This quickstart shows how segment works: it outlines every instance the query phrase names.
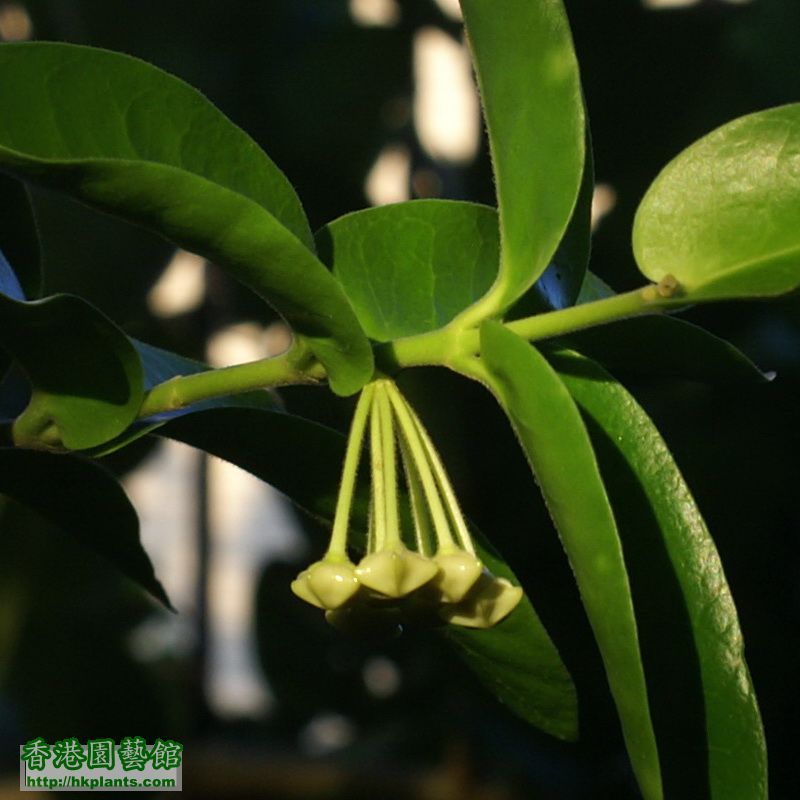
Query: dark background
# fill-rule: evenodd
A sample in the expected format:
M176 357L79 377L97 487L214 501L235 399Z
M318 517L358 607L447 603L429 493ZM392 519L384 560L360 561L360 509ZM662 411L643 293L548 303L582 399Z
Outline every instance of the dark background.
M276 713L259 722L220 721L204 702L202 646L191 656L142 665L127 652L126 634L155 610L145 598L88 554L20 508L5 506L0 544L0 753L9 770L16 769L16 747L28 738L159 736L187 743L185 783L188 796L299 798L419 797L636 798L601 668L560 547L507 426L481 391L449 375L423 372L406 377L406 389L429 423L454 477L464 506L516 568L579 683L583 739L579 746L555 743L518 722L482 691L435 638L416 633L375 646L343 640L289 596L286 586L297 565L273 565L264 576L256 605L261 655L278 702ZM433 168L464 198L493 203L490 169L485 152L454 179L420 152L410 120L399 113L412 90L410 43L414 30L429 23L459 34L431 0L402 0L402 22L390 29L357 27L340 0L137 0L31 0L27 4L37 38L85 43L135 54L195 84L262 145L296 186L314 227L366 204L362 189L365 174L387 141L406 141L417 167ZM796 297L769 303L728 303L689 311L687 317L734 341L777 380L760 387L729 387L623 376L665 434L714 534L737 604L770 749L772 798L795 797L798 705L798 392L800 388L800 319ZM800 4L795 0L758 0L741 6L707 0L685 10L646 11L637 0L571 0L570 13L593 130L597 179L612 184L619 200L594 237L593 269L619 291L641 284L629 247L632 217L641 195L666 161L711 128L751 111L800 99ZM201 356L205 336L235 319L269 319L262 305L214 274L217 290L203 309L166 322L148 316L144 296L172 254L169 244L47 193L36 193L48 291L82 294L140 339ZM298 743L299 732L321 709L340 711L357 724L355 743L324 758L311 758ZM364 659L378 651L400 665L404 688L386 701L370 697L358 678ZM288 407L345 428L349 405L320 390L286 391Z

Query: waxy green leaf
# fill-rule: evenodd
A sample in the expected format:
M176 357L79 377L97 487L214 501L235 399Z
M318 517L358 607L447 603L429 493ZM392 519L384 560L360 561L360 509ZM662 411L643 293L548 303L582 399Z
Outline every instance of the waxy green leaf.
M681 295L692 301L779 295L800 287L800 103L752 114L728 123L695 143L668 164L650 187L636 214L633 235L634 253L641 271L654 282L670 274L680 283Z
M138 584L167 607L171 608L167 595L155 576L152 565L140 542L138 517L123 490L111 474L97 464L75 457L18 449L0 448L0 492L37 512L80 542L105 558L126 576Z
M82 449L93 447L114 438L132 423L140 406L143 394L143 375L139 357L125 334L98 310L82 299L69 295L55 295L38 301L20 302L0 293L0 347L10 354L31 384L32 394L27 408L15 421L13 431L15 443L22 447Z
M605 665L610 688L618 710L632 766L646 800L663 797L659 762L649 707L630 586L616 523L588 434L575 403L555 371L532 346L499 324L492 321L481 326L481 357L472 374L487 385L509 417L535 475L568 556Z
M549 264L567 228L581 186L585 154L585 117L578 67L566 14L561 0L461 0L461 4L478 79L488 130L496 183L500 221L501 257L498 279L484 302L486 311L493 315L505 310L537 280Z
M333 390L345 395L357 391L372 374L372 352L343 291L312 251L313 243L301 206L290 184L258 146L192 87L150 65L122 54L65 44L25 43L0 45L0 169L24 179L66 193L95 208L137 223L221 265L271 304L307 342L327 370Z
M236 464L270 484L311 515L328 522L333 518L346 445L345 436L326 427L293 415L258 409L215 409L181 417L165 424L157 433L179 440ZM467 663L494 694L523 719L559 738L574 739L577 735L577 713L575 689L556 649L527 598L505 621L486 631L448 630L447 636ZM505 562L481 542L480 535L473 529L483 560L496 575L507 578L518 586L519 582ZM368 485L357 493L353 525L366 531ZM274 452L292 452L292 459L275 459ZM269 447L253 448L252 441L269 442Z
M756 800L767 797L767 771L765 741L756 699L744 657L742 636L732 598L714 543L670 451L646 413L615 379L591 360L567 352L554 355L552 362L588 420L608 488L617 501L617 517L623 537L645 658L645 666L664 778L666 796L718 800L739 797Z
M364 210L346 215L328 224L317 235L320 256L330 266L351 302L362 326L370 338L383 342L440 328L486 292L497 274L499 254L497 213L494 209L471 203L440 200L419 200Z

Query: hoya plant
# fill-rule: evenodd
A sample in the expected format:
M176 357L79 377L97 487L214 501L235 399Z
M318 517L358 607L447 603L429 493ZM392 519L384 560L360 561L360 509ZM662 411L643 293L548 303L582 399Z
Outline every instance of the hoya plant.
M561 0L461 0L463 16L482 102L494 173L497 207L445 200L420 200L352 212L312 234L299 198L284 175L254 141L189 85L137 59L104 50L48 42L0 45L0 357L2 426L0 492L34 508L97 550L167 606L169 602L139 541L136 514L101 459L145 436L172 437L234 462L274 486L312 516L330 522L330 543L290 585L298 599L314 605L344 635L392 636L402 626L437 627L495 695L529 723L562 740L578 738L578 698L569 672L512 568L492 546L493 530L480 531L465 517L436 442L396 382L402 372L423 366L450 370L486 388L506 415L532 471L529 492L541 491L571 567L602 660L634 773L644 798L765 798L767 781L764 735L734 605L715 545L667 445L644 410L613 374L622 342L637 341L628 358L671 359L678 373L701 370L766 380L734 346L672 315L701 302L782 296L800 283L800 104L770 109L735 120L702 138L667 165L642 199L633 226L633 247L643 286L619 295L588 269L593 172L590 134L568 20ZM292 331L292 346L275 358L215 370L131 338L86 300L65 293L39 298L38 244L24 183L62 192L96 210L136 223L221 266L281 315ZM673 731L651 712L660 686L641 655L645 622L630 589L637 574L674 587L675 614L686 618L689 636L664 645L692 655L676 661L702 693L703 747ZM348 436L283 410L266 389L308 383L355 401ZM650 561L622 544L621 525L659 542L665 557ZM314 453L314 470L299 469L271 454L298 449ZM643 502L631 503L614 480L620 469L631 475ZM599 338L588 329L611 323Z

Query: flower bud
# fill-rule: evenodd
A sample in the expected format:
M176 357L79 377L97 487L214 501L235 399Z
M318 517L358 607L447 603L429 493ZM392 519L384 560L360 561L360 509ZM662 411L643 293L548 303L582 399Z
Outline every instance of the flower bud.
M332 561L322 560L313 564L307 569L301 572L291 585L292 591L299 597L309 603L323 609L333 610L339 608L350 600L359 589L359 583L355 573L355 566L348 561Z
M402 597L431 581L439 573L439 568L434 561L409 550L402 545L398 548L371 553L362 559L355 571L358 580L365 586L388 597L395 598Z
M457 603L464 598L480 578L484 568L482 562L475 556L465 551L439 552L434 556L434 560L441 570L435 581L436 586L441 590L443 600L449 603Z
M485 571L469 594L459 603L442 607L439 613L448 623L474 628L488 628L497 624L513 611L522 598L523 594L522 589L514 586L505 578L497 578Z

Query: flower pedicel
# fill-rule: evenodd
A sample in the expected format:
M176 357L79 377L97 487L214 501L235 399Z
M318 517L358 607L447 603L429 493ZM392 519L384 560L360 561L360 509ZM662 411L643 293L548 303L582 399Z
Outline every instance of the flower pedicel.
M382 378L365 387L358 401L350 431L330 542L324 557L301 572L291 586L295 595L326 612L326 619L337 627L365 632L396 630L398 623L410 619L442 622L476 628L490 628L510 614L522 598L522 589L492 575L477 556L472 539L440 457L421 422L393 382ZM371 494L366 553L356 566L348 552L348 537L355 484L368 423L370 444ZM412 525L402 525L398 484L398 448L404 468Z

